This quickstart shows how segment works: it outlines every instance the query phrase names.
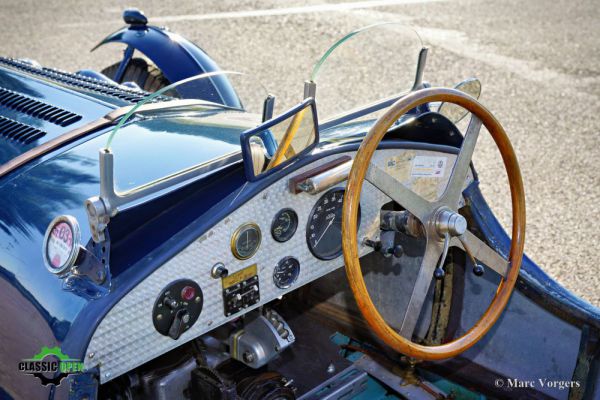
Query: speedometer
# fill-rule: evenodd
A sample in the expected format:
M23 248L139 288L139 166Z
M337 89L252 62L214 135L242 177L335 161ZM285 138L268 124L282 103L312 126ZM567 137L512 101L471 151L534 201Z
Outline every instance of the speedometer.
M340 188L334 188L323 195L317 202L310 213L306 231L306 238L308 246L313 255L318 258L324 260L330 260L339 257L342 253L342 207L343 203L344 189ZM360 208L359 210L359 223L360 221Z

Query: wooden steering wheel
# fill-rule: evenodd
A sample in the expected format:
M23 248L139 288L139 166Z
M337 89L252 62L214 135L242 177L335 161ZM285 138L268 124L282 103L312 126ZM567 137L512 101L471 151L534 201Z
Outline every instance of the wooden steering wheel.
M456 356L477 343L491 328L507 305L518 276L523 254L525 233L525 195L520 171L517 159L508 137L500 124L487 109L476 100L464 93L454 89L440 88L429 88L414 92L398 100L372 127L359 148L349 175L343 206L342 241L347 277L360 311L375 334L396 351L414 358L424 360L437 360ZM357 220L361 190L364 178L408 211L422 223L426 241L426 247L416 282L399 333L388 325L375 307L367 290L360 266L357 237ZM449 102L463 107L473 114L444 193L437 201L429 202L410 190L370 161L380 142L392 124L408 111L418 106L430 102ZM427 346L415 343L411 340L434 274L442 265L449 246L457 246L464 250L477 267L477 259L502 276L495 297L479 321L461 337L441 345ZM502 257L468 230L465 218L458 213L458 207L476 143L482 123L490 133L500 151L510 184L512 207L512 238L508 261Z

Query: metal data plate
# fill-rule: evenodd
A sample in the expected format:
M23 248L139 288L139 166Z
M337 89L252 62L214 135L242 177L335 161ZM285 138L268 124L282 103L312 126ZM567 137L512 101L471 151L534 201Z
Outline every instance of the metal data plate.
M258 276L254 275L247 279L222 290L223 292L224 314L227 317L253 305L260 301L259 280Z

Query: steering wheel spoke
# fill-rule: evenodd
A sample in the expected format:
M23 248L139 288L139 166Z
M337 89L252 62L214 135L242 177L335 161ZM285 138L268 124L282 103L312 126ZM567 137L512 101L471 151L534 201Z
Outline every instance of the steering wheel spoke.
M371 161L365 179L407 210L417 218L422 221L432 212L433 208L431 204L426 200L406 187L400 182L384 171Z
M427 244L418 275L406 310L404 316L400 330L400 334L409 340L411 340L413 334L427 296L433 278L433 274L443 250L441 243L436 242L429 240Z
M506 260L499 254L469 231L467 231L460 237L462 238L456 237L452 238L450 245L460 248L471 254L470 255L474 258L482 263L489 268L493 270L504 278L506 278L508 273L509 265L508 261ZM465 250L465 242L467 248Z
M456 210L461 196L464 183L466 179L478 137L482 126L482 121L476 115L472 115L458 156L456 160L444 194L442 196L441 202L444 203L452 209Z

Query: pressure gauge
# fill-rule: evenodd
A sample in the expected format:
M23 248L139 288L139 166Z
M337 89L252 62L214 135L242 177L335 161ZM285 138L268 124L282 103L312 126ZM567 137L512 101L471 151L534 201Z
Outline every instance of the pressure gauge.
M275 216L272 223L271 228L271 233L274 239L278 242L285 242L291 239L295 232L298 226L298 217L296 212L293 209L287 208L279 211Z
M300 263L296 258L292 257L286 257L279 261L274 270L273 275L273 280L276 286L281 289L286 289L290 287L297 279L299 275L300 271Z

